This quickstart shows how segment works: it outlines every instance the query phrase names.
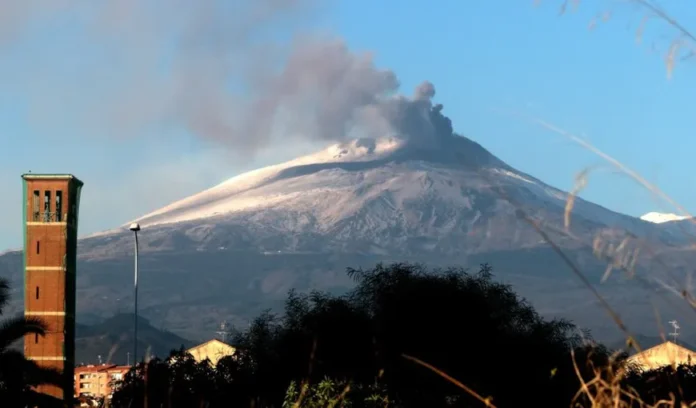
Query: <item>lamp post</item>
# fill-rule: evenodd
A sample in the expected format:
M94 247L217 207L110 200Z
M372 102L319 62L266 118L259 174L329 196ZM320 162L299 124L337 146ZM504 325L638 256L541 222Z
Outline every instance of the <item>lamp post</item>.
M140 225L137 223L132 223L129 228L134 234L135 242L134 265L134 345L133 347L134 351L133 355L134 366L137 366L137 352L138 330L138 254L139 250L138 243L138 231L140 231Z

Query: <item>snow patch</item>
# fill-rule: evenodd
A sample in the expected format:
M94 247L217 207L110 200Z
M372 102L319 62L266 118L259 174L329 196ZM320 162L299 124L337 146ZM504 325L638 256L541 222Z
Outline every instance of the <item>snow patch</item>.
M522 175L512 171L504 169L497 168L491 170L493 173L498 174L517 180L521 181L534 187L535 190L556 200L565 202L567 199L567 195L559 190L553 188L541 182L534 180L530 177L526 177Z
M501 174L506 176L520 180L527 183L536 184L531 180L511 171L503 169L493 169L492 171L495 173Z
M650 212L641 216L640 219L650 222L658 224L675 221L685 220L691 218L690 216L684 216L671 213Z
M279 202L284 200L283 193L277 194L273 198L267 197L248 197L237 199L235 203L230 204L230 198L234 196L248 196L255 189L262 187L265 182L270 180L285 170L300 166L329 163L362 162L379 159L391 153L403 145L403 141L392 138L385 138L368 141L358 139L350 142L335 144L321 151L283 163L253 170L231 178L214 187L184 199L180 200L141 217L135 221L150 225L185 221L228 213ZM130 222L123 225L129 226Z

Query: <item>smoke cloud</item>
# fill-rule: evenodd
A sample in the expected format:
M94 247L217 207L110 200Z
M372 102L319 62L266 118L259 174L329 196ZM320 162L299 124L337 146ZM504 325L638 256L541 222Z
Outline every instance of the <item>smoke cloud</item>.
M27 81L35 116L45 121L47 117L67 118L92 130L120 137L137 137L168 128L184 129L196 138L240 152L251 154L289 138L297 138L315 141L341 141L358 135L370 137L393 136L425 143L437 142L452 136L452 122L441 113L443 107L432 103L436 88L428 81L419 85L410 97L398 94L400 84L394 72L377 68L370 53L352 53L341 39L328 39L307 29L325 4L314 0L195 1L185 0L102 0L98 1L62 0L48 3L40 0L0 2L0 47L16 41L35 23L50 21L69 22L83 30L85 61L60 74L42 67L41 76L54 76L56 83L48 90L39 82ZM100 55L110 64L96 70L88 55Z

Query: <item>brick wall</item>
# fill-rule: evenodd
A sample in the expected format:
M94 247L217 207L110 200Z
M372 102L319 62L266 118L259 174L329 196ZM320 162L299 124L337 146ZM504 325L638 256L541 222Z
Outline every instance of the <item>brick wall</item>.
M76 255L76 220L77 214L76 197L77 187L82 184L75 179L67 176L63 178L29 175L24 177L25 181L25 316L41 319L46 326L46 336L27 335L24 340L24 355L44 367L56 369L63 372L64 382L63 387L49 386L39 386L38 391L63 399L73 398L74 339L74 281L75 273L74 266L69 266L68 259L74 259Z

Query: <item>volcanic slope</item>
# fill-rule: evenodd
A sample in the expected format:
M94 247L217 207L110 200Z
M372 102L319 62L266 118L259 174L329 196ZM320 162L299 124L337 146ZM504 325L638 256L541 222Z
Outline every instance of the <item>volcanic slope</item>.
M475 267L482 262L491 262L498 277L512 284L545 314L574 318L578 323L602 333L614 330L591 296L574 279L567 266L531 224L535 224L597 284L607 265L597 255L617 263L617 267L633 265L632 250L647 247L652 253L677 252L683 255L684 238L653 223L617 213L577 197L566 227L567 194L509 166L470 139L453 134L434 143L418 143L398 138L361 139L335 144L317 153L243 174L210 189L174 203L135 220L140 222L142 315L189 339L204 339L225 319L240 325L267 307L279 307L289 288L343 290L351 284L343 272L347 266L369 266L379 262L404 261L425 262L435 266L460 265ZM79 246L78 309L82 318L102 318L131 307L132 235L125 226L81 239ZM637 323L644 324L645 290L623 284L606 288L620 304L630 304ZM0 257L0 272L11 276L21 288L21 257L16 252ZM680 272L689 264L670 256L669 272ZM651 269L651 256L635 260L640 269ZM655 275L646 278L654 285Z

